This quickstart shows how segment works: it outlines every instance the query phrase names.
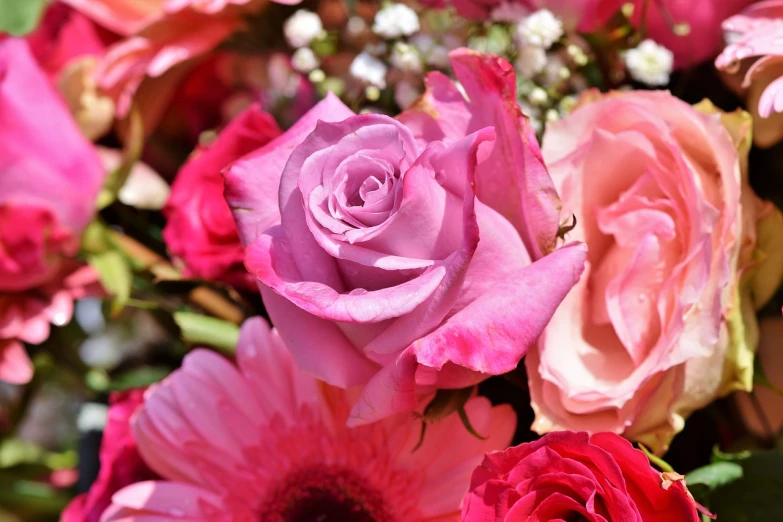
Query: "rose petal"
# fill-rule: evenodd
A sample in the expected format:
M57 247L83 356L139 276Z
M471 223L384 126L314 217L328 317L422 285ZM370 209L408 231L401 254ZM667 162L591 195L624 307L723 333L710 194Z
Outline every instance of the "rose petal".
M263 231L280 221L280 212L278 204L278 197L280 182L285 166L292 152L314 129L318 121L340 121L355 114L330 92L324 99L316 105L285 133L262 148L235 163L225 171L225 196L234 214L242 243L246 246L253 242Z

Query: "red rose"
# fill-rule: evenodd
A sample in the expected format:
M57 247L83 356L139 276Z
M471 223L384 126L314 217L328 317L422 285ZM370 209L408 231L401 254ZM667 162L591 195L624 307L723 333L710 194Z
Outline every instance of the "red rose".
M100 452L100 469L98 477L87 493L78 496L66 507L61 516L61 522L98 522L103 511L110 505L113 494L127 485L146 480L157 478L156 474L149 469L140 456L131 429L130 421L134 413L143 403L144 390L139 389L113 394L110 398L110 405L107 422L103 435Z
M646 456L619 435L606 432L589 436L586 432L551 432L537 441L486 455L483 463L473 473L470 490L464 500L462 522L533 522L555 520L583 520L591 522L621 521L626 522L699 522L696 508L682 481L664 480L661 474L651 467Z
M168 222L163 231L163 237L171 253L185 264L185 276L226 282L235 286L252 289L256 288L255 279L246 272L243 263L244 256L231 212L223 196L224 183L221 171L236 160L266 144L281 133L273 117L256 106L252 106L238 116L226 127L212 144L197 151L179 172L173 184L170 197L163 212Z

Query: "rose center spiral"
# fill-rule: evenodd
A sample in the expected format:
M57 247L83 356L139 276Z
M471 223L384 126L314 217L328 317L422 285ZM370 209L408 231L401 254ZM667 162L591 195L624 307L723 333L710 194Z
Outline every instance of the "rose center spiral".
M395 522L381 494L367 485L367 480L346 469L339 467L319 467L301 470L288 475L285 479L270 495L259 512L258 520L265 522Z

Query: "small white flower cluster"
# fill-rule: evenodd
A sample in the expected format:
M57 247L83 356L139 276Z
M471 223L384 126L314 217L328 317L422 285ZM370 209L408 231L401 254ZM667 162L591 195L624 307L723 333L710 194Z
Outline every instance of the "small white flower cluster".
M385 62L378 57L388 54L388 63L405 76L422 74L424 67L421 52L417 45L402 40L418 33L421 28L417 13L407 5L400 3L392 3L382 8L376 13L372 27L373 33L385 40L397 40L389 43L390 47L384 43L366 45L363 52L356 56L350 67L350 75L369 86L370 92L377 96L377 89L386 88L388 68ZM400 99L407 102L416 87L408 81L400 90Z
M399 38L403 36L411 36L420 30L420 25L418 15L409 6L399 3L394 3L378 11L375 17L373 28L373 32L383 38L390 39Z
M624 61L629 72L632 78L649 86L662 86L668 84L673 67L674 61L674 57L671 51L651 40L648 39L641 42L636 48L627 50L623 56Z
M289 45L296 49L292 56L291 66L297 71L304 74L310 73L320 66L320 60L309 46L315 40L322 37L325 33L321 19L317 13L301 8L285 21L283 28L285 37Z
M550 10L541 9L523 18L516 27L516 35L519 45L519 53L515 65L517 70L524 76L530 78L543 71L547 64L548 59L546 51L564 36L563 24Z
M545 50L549 48L563 36L564 32L562 22L550 11L546 9L541 9L523 19L517 27L517 36L522 44L541 48Z
M386 87L386 79L387 67L382 61L366 52L359 53L350 65L350 74L354 77L370 85L381 89Z

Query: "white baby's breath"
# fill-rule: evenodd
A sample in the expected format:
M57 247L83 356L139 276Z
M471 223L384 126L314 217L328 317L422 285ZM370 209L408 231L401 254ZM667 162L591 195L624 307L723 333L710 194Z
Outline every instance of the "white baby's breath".
M354 59L350 67L350 74L354 77L364 82L383 89L386 85L386 79L387 67L383 62L367 53L363 51Z
M527 45L521 48L517 59L515 63L515 66L522 76L530 78L541 72L545 67L547 63L547 58L546 51L540 47Z
M323 31L323 26L320 18L317 13L304 9L300 9L285 21L283 28L287 42L294 48L300 48L309 45L311 41L320 35Z
M623 57L627 68L633 79L650 86L661 86L667 84L673 67L674 59L673 53L669 50L653 41L648 39L640 43L638 47L629 50L625 52Z
M415 74L422 72L423 67L421 59L415 46L401 42L397 42L392 49L390 61L392 66L401 71L406 73Z
M374 19L373 32L384 38L390 39L399 38L403 36L411 36L419 31L420 25L418 15L409 7L403 4L395 3L378 11Z
M298 49L293 53L291 61L292 67L297 71L304 74L309 73L318 67L319 67L320 63L318 58L312 50L308 47L303 47Z
M521 20L517 28L517 35L522 44L535 46L547 49L560 39L564 34L562 21L557 18L550 10L542 9Z

